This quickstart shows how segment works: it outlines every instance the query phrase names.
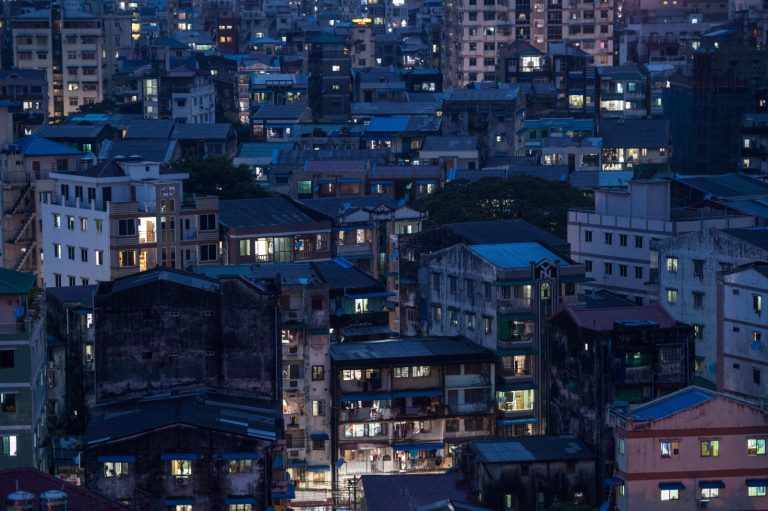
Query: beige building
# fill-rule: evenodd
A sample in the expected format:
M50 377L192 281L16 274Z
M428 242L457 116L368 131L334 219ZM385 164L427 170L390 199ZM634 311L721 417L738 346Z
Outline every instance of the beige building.
M445 80L444 87L462 87L471 82L496 82L496 57L499 50L519 39L525 40L540 50L546 52L550 42L569 42L594 56L595 65L612 65L613 41L613 0L588 1L584 0L573 0L566 5L558 0L536 1L524 4L520 2L510 5L510 0L449 0L444 5L442 52L442 63Z
M30 12L13 19L13 53L16 67L24 69L43 69L47 71L49 105L48 110L50 117L61 118L79 110L79 106L101 102L103 97L103 41L101 20L87 13L67 10L57 7Z

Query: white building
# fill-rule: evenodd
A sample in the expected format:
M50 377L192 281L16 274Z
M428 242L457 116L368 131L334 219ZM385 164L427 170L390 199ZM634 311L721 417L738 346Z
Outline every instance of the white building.
M100 102L103 97L103 78L102 74L103 40L101 20L87 13L67 10L56 6L52 8L35 11L13 18L13 48L16 66L25 69L47 69L49 116L59 118L78 111L80 106Z
M650 252L652 242L687 232L705 229L717 229L747 227L754 225L754 219L749 216L724 214L703 210L680 210L670 208L670 182L662 180L636 181L629 182L628 189L595 190L595 211L568 211L568 239L574 260L585 264L587 276L592 278L594 282L583 284L586 291L606 289L635 301L639 304L646 304L655 299L655 294L649 286L651 265ZM684 318L675 317L680 321L687 322Z
M109 160L73 173L51 173L48 188L56 192L42 193L41 208L43 267L44 286L68 286L92 284L160 266L184 269L196 264L217 264L220 260L218 248L218 199L214 197L184 197L183 182L187 174L170 171L154 162Z
M747 229L703 230L688 233L657 242L654 246L654 265L658 264L658 276L656 280L659 300L676 320L693 325L697 333L695 350L697 375L714 382L723 362L718 355L717 344L718 330L722 324L718 319L717 290L716 276L718 272L728 271L738 266L758 261L768 261L768 228L748 228ZM740 325L725 324L723 328L730 328L729 339L739 339L747 346L752 342L750 337L756 330L759 334L759 317L752 314L750 326L744 325L745 333L732 331L734 326L740 329ZM734 316L730 311L727 318L737 321L749 317L748 311ZM730 276L728 282L734 286L741 280ZM745 369L750 362L745 361Z
M726 392L743 395L755 399L768 399L768 349L766 345L768 338L768 271L768 263L753 263L735 269L718 277L717 338L717 351L718 355L717 374L718 388Z

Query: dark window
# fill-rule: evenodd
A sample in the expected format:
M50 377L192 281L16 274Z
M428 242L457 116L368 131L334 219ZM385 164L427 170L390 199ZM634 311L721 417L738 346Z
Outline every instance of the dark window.
M136 235L136 221L133 219L127 219L123 220L118 220L118 234L122 236L132 235Z
M214 261L217 255L216 252L216 244L212 244L208 245L200 245L200 257L201 261Z
M216 214L205 214L199 216L200 224L200 230L213 230L217 229L216 218Z
M604 233L604 241L606 245L611 245L612 243L613 237L612 233Z

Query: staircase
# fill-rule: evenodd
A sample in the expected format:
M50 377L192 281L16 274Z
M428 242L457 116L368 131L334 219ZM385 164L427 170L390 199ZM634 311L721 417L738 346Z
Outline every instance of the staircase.
M22 204L26 198L30 195L32 188L32 183L26 183L24 187L20 191L19 197L17 199L14 203L11 208L8 209L3 213L7 215L17 214L20 210Z

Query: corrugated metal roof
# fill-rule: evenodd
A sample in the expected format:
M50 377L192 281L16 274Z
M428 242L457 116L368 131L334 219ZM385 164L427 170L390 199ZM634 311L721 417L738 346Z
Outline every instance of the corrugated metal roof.
M678 392L662 397L631 410L628 416L637 421L656 420L661 419L676 414L710 400L715 396L712 392L696 387L689 387Z
M547 260L551 262L559 262L561 266L568 266L573 263L559 256L538 243L534 242L524 242L522 243L486 244L482 245L469 245L468 248L498 268L528 268L531 263L537 263L543 260Z
M33 135L22 138L14 143L21 147L22 153L26 156L54 156L77 155L82 154L80 151L59 143L55 142L43 137Z
M477 245L484 244L532 242L538 242L554 248L567 247L568 242L522 219L510 219L508 220L492 220L472 222L463 222L443 225L442 227L462 237L468 243Z
M265 142L263 143L246 143L242 144L238 158L271 158L275 150L292 149L294 144L290 142Z
M660 328L671 328L678 323L660 304L656 303L648 306L620 307L609 307L601 308L593 304L589 309L584 306L564 306L556 316L567 315L578 327L594 331L609 331L613 330L616 322L628 322L639 321L652 322Z
M283 225L289 230L292 225L318 222L306 213L289 199L282 197L267 197L262 198L231 200L223 200L219 202L220 223L226 227L270 226Z
M34 274L15 271L10 269L0 268L0 295L19 294L25 294L29 292L35 283L35 278Z
M470 445L472 450L477 453L482 461L488 463L508 463L578 459L590 459L594 457L594 453L584 443L573 436L550 436L539 435L533 436L518 437L514 439L491 439L471 440Z
M733 173L720 175L683 177L677 178L677 182L691 187L707 194L711 194L712 198L744 197L755 196L768 196L768 184L747 175Z
M476 357L492 359L493 355L491 351L462 337L428 337L426 338L405 338L345 343L339 343L331 345L331 357L337 362L404 360L429 360L438 357Z
M363 487L369 511L411 511L417 507L434 503L442 500L449 499L472 503L476 502L469 485L461 472L446 474L418 474L396 475L363 475L362 480Z
M365 132L373 133L376 132L401 132L406 131L411 118L410 116L394 116L392 117L376 117L372 118Z
M668 119L603 119L600 126L599 134L603 139L603 148L667 148L670 143L670 125Z
M199 275L166 268L156 268L147 271L120 278L111 283L111 292L114 293L123 291L152 283L163 281L172 282L181 285L198 288L206 291L217 292L220 286L219 282Z

